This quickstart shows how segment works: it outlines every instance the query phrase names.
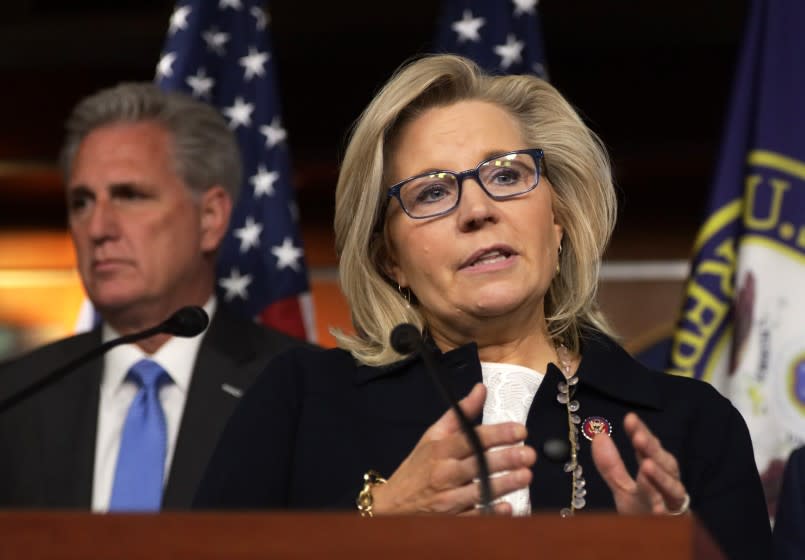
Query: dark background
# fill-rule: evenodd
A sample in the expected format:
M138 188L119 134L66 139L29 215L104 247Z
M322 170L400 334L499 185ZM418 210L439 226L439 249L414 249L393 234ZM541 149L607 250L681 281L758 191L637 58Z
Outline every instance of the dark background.
M573 103L610 149L621 200L620 221L609 256L619 258L686 258L697 229L705 214L708 188L715 164L747 9L746 2L733 0L680 0L672 3L643 0L543 0L540 5L550 81ZM122 80L151 80L174 2L149 0L19 0L3 4L0 32L0 229L63 228L65 223L60 179L54 166L66 115L79 98ZM374 93L400 63L417 53L428 51L436 30L441 3L436 0L383 1L353 0L311 2L284 0L270 3L273 56L291 148L303 230L330 228L337 165L349 126Z

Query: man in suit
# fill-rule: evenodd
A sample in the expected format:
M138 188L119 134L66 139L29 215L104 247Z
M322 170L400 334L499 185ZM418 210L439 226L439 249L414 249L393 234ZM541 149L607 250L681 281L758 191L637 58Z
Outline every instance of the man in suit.
M180 93L165 93L152 85L131 83L104 90L80 102L69 117L61 161L66 184L69 225L83 286L103 322L96 330L53 343L0 368L0 397L5 397L105 341L159 324L183 305L203 306L212 319L207 331L193 338L181 338L163 334L116 348L0 415L0 506L154 511L163 508L187 508L219 435L239 397L274 355L299 341L232 316L214 296L215 258L227 227L241 177L240 158L235 138L215 109Z
M800 560L805 558L805 447L800 447L792 452L787 462L784 473L782 486L777 508L773 533L774 560Z

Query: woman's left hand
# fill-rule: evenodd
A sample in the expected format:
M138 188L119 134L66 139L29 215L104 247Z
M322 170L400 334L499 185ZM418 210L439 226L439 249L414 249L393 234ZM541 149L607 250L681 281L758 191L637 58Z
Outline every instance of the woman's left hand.
M678 464L674 456L665 450L659 440L638 417L635 413L628 413L624 420L624 428L634 447L638 464L638 471L635 480L631 477L625 467L619 452L611 438L601 434L594 438L592 444L592 455L595 465L612 492L618 512L624 514L679 514L687 512L689 497L685 488L680 479Z

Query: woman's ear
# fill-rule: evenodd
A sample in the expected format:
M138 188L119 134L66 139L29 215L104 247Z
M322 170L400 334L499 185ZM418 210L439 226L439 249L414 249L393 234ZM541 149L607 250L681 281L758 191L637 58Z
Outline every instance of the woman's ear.
M407 287L407 282L403 273L398 263L397 254L386 232L378 234L375 242L379 244L376 261L382 273L400 287Z
M557 215L556 202L556 195L557 194L553 193L552 200L552 207L553 227L557 251L558 251L561 246L563 240L564 234L564 229L559 220Z
M557 218L557 213L554 206L553 215L553 223L552 228L554 236L553 251L552 257L555 257L556 261L554 278L561 273L562 263L563 242L564 234L564 229Z
M409 287L406 276L400 267L396 263L389 268L389 272L388 274L390 278L394 279L394 280L400 288L405 288Z
M563 227L559 224L555 222L554 227L556 241L557 251L561 253L561 248L563 240L564 234Z

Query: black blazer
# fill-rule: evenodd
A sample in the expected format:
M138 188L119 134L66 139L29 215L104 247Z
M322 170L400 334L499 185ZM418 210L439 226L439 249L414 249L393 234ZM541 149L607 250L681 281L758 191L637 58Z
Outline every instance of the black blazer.
M774 555L774 560L802 560L805 556L805 447L800 447L791 454L786 465L776 515L773 535Z
M99 393L103 362L98 358L0 416L0 507L70 508L91 509ZM236 318L219 304L197 355L163 498L163 509L188 508L216 442L239 399L222 389L223 383L244 391L277 353L302 342ZM31 383L36 376L43 376L101 343L100 328L90 332L58 341L0 367L0 397L4 397Z
M239 508L354 509L363 474L372 467L388 477L413 448L423 433L447 409L418 358L410 358L385 367L359 366L345 350L314 352L293 350L280 357L263 373L240 403L224 433L200 487L195 506L201 508ZM626 412L635 410L680 462L682 479L691 496L691 506L731 558L759 559L769 556L771 532L748 431L737 410L711 387L699 381L653 372L644 368L609 338L595 332L585 335L577 394L581 417L602 416L613 424L613 437L631 474L636 474L634 451L621 426ZM558 383L564 378L557 367L551 364L531 406L527 421L528 443L538 450L547 438L568 438L567 408L556 401ZM557 512L570 503L571 479L561 465L538 458L530 490L533 510ZM482 376L476 346L468 345L441 355L442 368L455 395L463 397ZM613 497L592 464L590 442L582 437L580 454L588 489L586 511L614 508Z

